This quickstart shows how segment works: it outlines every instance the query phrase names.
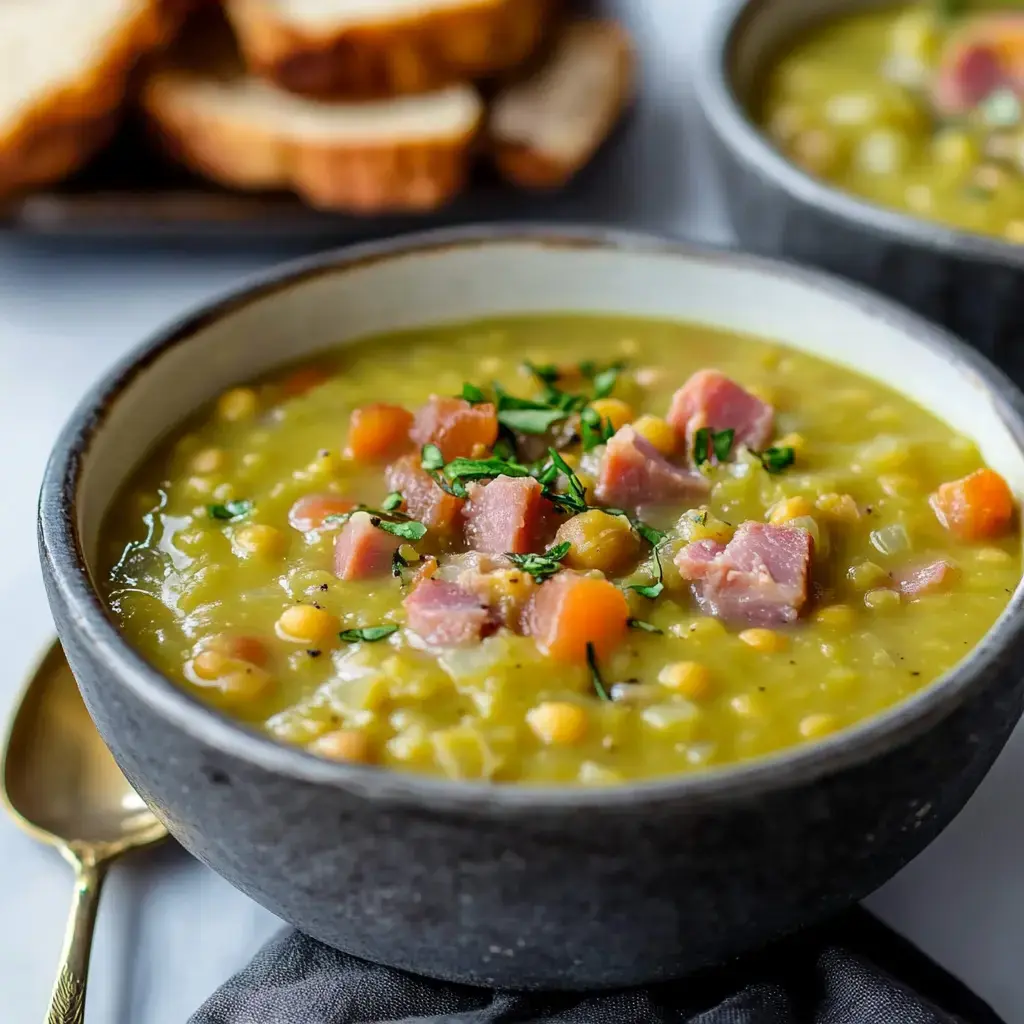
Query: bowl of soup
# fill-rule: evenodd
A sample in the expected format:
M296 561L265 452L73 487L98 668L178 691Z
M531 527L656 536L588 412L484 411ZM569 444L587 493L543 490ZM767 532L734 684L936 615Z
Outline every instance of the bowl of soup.
M962 807L1014 728L1024 692L1019 497L1024 491L1024 399L992 365L938 329L856 287L770 260L587 228L477 228L416 236L315 257L247 283L153 336L86 397L55 446L39 504L42 563L61 639L96 724L127 776L185 847L253 898L310 934L357 955L433 976L502 987L599 988L673 979L815 920L868 894L922 849Z
M726 187L724 193L734 228L746 246L812 263L882 290L948 326L996 360L1018 381L1024 372L1017 324L1022 314L1024 195L1024 48L1024 18L1017 4L998 0L847 0L826 4L802 0L728 0L701 47L696 85Z

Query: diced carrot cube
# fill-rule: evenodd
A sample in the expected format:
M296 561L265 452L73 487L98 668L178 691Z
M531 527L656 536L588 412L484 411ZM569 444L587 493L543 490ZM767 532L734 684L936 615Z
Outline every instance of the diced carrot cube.
M939 521L947 530L964 540L990 539L1003 535L1009 530L1014 516L1015 506L1013 495L1004 478L991 469L980 469L963 478L944 483L929 497L929 502Z
M345 514L353 510L356 506L354 502L341 496L332 494L311 494L298 499L292 506L288 514L289 523L293 528L302 532L307 532L318 529L324 525L324 521L328 516Z
M368 462L387 460L409 449L411 445L409 430L413 423L413 415L402 407L377 403L353 410L351 414L346 454L357 461Z
M491 449L497 439L499 429L495 407L489 403L472 404L462 399L433 395L428 402L417 411L411 435L417 445L435 444L447 461L462 457L478 457L481 452Z
M544 654L561 661L583 662L586 658L588 644L592 644L598 658L610 654L626 635L629 612L627 599L620 589L607 580L564 572L544 583L536 592L525 613L526 632L533 636Z

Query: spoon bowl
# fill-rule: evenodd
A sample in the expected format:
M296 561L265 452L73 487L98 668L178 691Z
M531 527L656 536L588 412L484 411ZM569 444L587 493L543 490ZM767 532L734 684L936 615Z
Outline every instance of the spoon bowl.
M0 764L0 796L16 822L33 837L57 848L76 871L75 895L60 968L51 1001L47 1024L76 1024L84 1019L86 973L97 902L105 871L111 860L130 850L151 845L167 837L167 831L128 783L94 727L59 643L54 643L33 670L14 715Z

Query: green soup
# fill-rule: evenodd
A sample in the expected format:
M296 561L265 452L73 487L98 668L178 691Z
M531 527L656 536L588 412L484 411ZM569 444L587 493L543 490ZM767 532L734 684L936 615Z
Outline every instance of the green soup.
M685 772L745 760L818 738L872 716L926 685L965 656L1003 610L1020 576L1020 549L1009 491L970 442L899 394L859 375L781 346L688 324L546 315L445 327L358 342L307 366L227 392L151 458L118 500L105 528L106 591L112 615L131 643L179 685L259 731L328 756L465 779L599 784Z
M779 59L768 79L763 104L757 113L768 135L789 158L812 174L874 202L964 230L996 236L1012 242L1024 242L1024 15L1017 4L936 2L897 6L839 18L808 34Z

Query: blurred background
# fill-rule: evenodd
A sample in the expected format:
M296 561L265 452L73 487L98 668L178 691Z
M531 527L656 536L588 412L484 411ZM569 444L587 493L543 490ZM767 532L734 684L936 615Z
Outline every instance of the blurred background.
M481 220L589 221L729 243L692 96L692 55L720 0L605 0L578 6L604 22L597 33L554 31L539 20L508 27L509 44L488 68L470 52L460 73L427 68L409 78L384 45L361 77L332 78L330 55L306 61L267 45L242 15L230 26L202 0L161 0L152 20L133 20L144 0L0 0L0 122L29 82L45 93L48 67L34 57L46 39L57 60L81 68L81 89L60 95L30 133L0 141L0 197L0 244L0 480L0 535L10 553L0 578L0 644L8 655L0 687L0 711L5 718L21 680L53 633L35 555L35 497L49 447L72 407L93 381L154 329L250 273L306 252L412 229ZM174 848L114 871L101 915L90 987L91 1022L179 1023L279 926L269 915ZM1019 816L998 813L1020 796L1013 765L1023 758L1018 739L955 827L872 902L874 908L1013 1020L1024 1020L1024 996L1016 980L1024 881L1017 867L1024 845ZM71 884L66 867L4 822L0 822L0 986L5 1023L35 1020L51 985ZM270 86L248 74L237 53L240 43L246 59L281 81ZM380 141L372 153L351 143L360 125ZM115 56L97 54L115 26L123 42Z

